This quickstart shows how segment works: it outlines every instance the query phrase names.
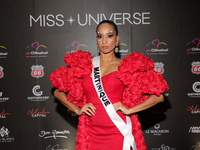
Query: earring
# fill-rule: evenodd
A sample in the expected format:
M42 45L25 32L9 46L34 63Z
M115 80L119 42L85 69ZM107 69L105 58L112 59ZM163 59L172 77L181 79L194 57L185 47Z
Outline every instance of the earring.
M119 49L118 47L118 43L117 42L115 49L115 53L118 53Z

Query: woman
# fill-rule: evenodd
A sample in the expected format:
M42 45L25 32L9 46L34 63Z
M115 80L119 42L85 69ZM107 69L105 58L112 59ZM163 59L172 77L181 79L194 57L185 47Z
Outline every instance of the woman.
M67 65L60 67L53 72L50 76L53 86L57 88L54 93L55 97L64 105L79 115L79 120L76 149L81 150L145 150L147 149L145 143L140 124L136 113L151 107L164 100L162 93L168 89L168 85L162 75L154 71L154 64L152 60L139 52L131 53L122 60L116 57L115 54L118 50L119 39L117 26L112 21L104 20L96 27L96 39L99 50L100 56L93 58L90 53L79 50L65 56L64 59Z

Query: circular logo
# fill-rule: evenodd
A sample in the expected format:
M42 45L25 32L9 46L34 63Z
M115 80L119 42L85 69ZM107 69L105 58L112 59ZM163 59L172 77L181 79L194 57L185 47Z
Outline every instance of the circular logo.
M200 82L195 82L192 87L195 92L200 92Z

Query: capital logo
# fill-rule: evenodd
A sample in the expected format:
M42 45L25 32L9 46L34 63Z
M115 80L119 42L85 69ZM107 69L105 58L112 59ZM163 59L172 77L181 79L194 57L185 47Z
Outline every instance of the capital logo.
M66 52L66 54L68 54L75 51L80 50L84 50L84 47L88 47L84 44L82 44L78 41L75 41L73 42L67 46L65 47L68 48L73 49L71 50ZM80 47L81 47L81 48L80 49Z
M186 44L187 48L186 47L186 52L188 52L190 54L200 54L200 38L196 38L192 40Z
M154 70L159 73L162 74L164 73L164 64L161 62L155 62L154 65Z
M191 112L193 114L200 114L200 109L198 105L190 105L192 106L188 106L186 110Z
M47 114L50 114L50 112L46 111L45 107L42 111L37 110L39 109L34 109L28 110L27 115L30 115L32 117L46 117Z
M37 78L43 77L44 75L44 69L43 71L44 67L41 65L35 65L31 66L31 76Z
M150 48L146 50L146 53L151 55L160 54L167 54L168 50L167 45L165 42L161 42L159 39L155 39L152 41L147 44L146 43L146 47L150 47Z
M27 46L26 49L30 49L30 51L26 52L26 56L29 57L47 57L48 53L48 51L47 50L43 51L44 49L41 50L41 48L43 48L47 49L48 48L44 45L39 44L39 42L33 42L33 43Z
M1 65L0 68L0 78L3 78L4 74L3 69L4 69Z
M194 145L192 146L193 150L200 150L200 141L199 141Z
M192 64L191 71L192 73L197 74L199 75L200 73L200 61L198 61L194 62L196 61L192 62L191 66Z
M43 93L43 91L39 91L40 89L40 85L37 85L33 87L32 91L35 96L41 96Z
M6 118L7 115L10 115L10 113L8 113L4 110L3 109L1 113L0 111L0 118Z

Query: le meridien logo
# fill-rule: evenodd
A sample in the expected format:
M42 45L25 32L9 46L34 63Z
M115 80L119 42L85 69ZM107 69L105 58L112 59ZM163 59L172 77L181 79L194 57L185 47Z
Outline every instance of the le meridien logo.
M72 16L73 15L66 17L62 14L46 14L48 15L41 14L37 16L34 16L30 15L29 18L29 24L32 28L35 23L41 27L53 27L55 26L60 27L64 26L67 21L69 25L77 24L81 26L85 26L89 25L89 27L92 23L96 23L97 24L103 20L112 20L118 25L123 25L128 24L135 25L139 25L141 24L146 25L150 24L150 12L136 12L132 14L130 13L112 13L108 15L107 15L103 13L98 13L93 15L91 14L79 14Z

